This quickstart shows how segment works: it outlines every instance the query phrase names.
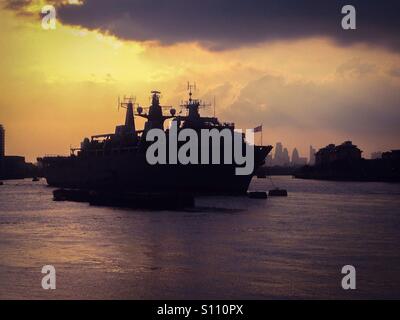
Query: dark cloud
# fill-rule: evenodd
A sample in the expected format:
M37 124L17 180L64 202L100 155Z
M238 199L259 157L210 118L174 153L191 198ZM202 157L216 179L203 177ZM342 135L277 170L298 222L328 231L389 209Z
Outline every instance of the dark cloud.
M23 11L25 7L27 7L33 1L29 0L6 0L4 4L4 8L13 10L18 11Z
M30 5L32 1L33 0L7 0L2 3L2 8L3 8L14 11L15 12L20 16L29 17L35 17L33 16L35 15L28 11L26 11L26 7Z
M400 29L400 0L345 0L330 1L312 0L289 0L283 1L267 0L113 0L85 0L83 5L66 5L59 1L58 16L64 23L107 32L123 39L150 41L154 40L166 44L181 42L197 41L210 48L221 49L246 45L266 41L302 38L316 36L328 36L343 45L348 45L359 42L383 46L396 50L400 50L400 40L398 36ZM341 25L341 7L350 3L357 8L357 30L342 30ZM14 1L8 0L11 6L18 8Z

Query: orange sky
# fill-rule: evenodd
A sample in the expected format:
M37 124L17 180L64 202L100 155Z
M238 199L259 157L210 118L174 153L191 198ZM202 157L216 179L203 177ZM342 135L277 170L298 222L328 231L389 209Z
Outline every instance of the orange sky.
M117 95L135 95L139 104L148 105L150 89L162 90L162 104L177 106L185 96L186 81L196 81L198 88L198 96L211 101L216 95L218 116L224 121L235 121L238 127L254 127L264 122L264 143L274 144L279 140L290 149L297 146L302 156L307 156L310 143L317 147L350 139L364 150L367 156L374 151L399 148L398 130L388 117L379 118L379 114L392 114L397 118L396 95L400 85L400 77L392 71L400 67L399 54L384 49L357 45L341 47L326 38L309 38L292 41L279 41L220 51L210 51L195 43L177 43L166 47L158 44L118 40L114 37L58 23L56 30L43 30L40 20L25 16L18 16L8 10L0 9L0 86L0 122L6 129L6 154L23 155L30 161L45 154L68 154L70 146L78 146L83 137L94 134L112 132L117 124L123 122L124 114L117 111ZM141 127L142 123L138 121L136 126Z

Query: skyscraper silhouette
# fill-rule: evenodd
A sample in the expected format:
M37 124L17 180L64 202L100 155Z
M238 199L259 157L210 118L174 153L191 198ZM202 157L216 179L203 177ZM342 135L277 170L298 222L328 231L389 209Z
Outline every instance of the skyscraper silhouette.
M287 166L290 164L290 160L289 153L287 148L284 148L282 158L282 163L283 161L282 165Z
M277 144L276 142L275 152L273 162L273 164L279 166L279 165L283 165L283 148L282 143L278 142Z
M300 162L300 158L299 153L297 149L298 148L294 148L292 153L291 164L294 166L298 165Z

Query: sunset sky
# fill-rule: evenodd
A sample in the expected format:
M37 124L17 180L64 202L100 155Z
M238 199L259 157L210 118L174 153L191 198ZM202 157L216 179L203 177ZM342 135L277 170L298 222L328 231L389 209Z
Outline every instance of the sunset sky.
M162 104L177 106L186 96L186 81L197 82L197 96L212 103L215 95L217 103L216 114L223 121L233 121L240 128L252 128L262 123L264 127L264 143L274 144L279 141L290 149L297 146L302 156L308 156L309 145L319 148L327 144L351 140L363 150L367 158L371 152L399 148L400 122L400 1L317 1L173 0L144 0L22 1L0 0L0 85L0 122L6 129L6 154L23 155L30 161L45 154L68 154L70 146L77 146L84 137L96 134L113 132L116 125L124 121L124 113L117 110L117 96L134 95L140 104L149 105L150 90L157 89L162 92ZM341 7L349 2L357 8L357 30L343 30L341 26ZM43 30L40 9L46 4L53 4L57 10L56 30ZM144 124L138 120L137 127Z

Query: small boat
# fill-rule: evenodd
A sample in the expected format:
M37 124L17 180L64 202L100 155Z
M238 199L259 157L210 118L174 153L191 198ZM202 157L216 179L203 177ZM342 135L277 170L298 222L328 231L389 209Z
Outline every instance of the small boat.
M37 177L33 177L32 180L34 182L38 182L40 179Z
M257 191L259 192L248 192L248 197L252 199L267 199L268 196L266 192L262 191L264 192Z
M276 188L271 190L270 190L268 194L269 196L282 197L287 197L288 195L287 190L283 189Z
M0 186L5 184L4 183L3 181L0 181Z

